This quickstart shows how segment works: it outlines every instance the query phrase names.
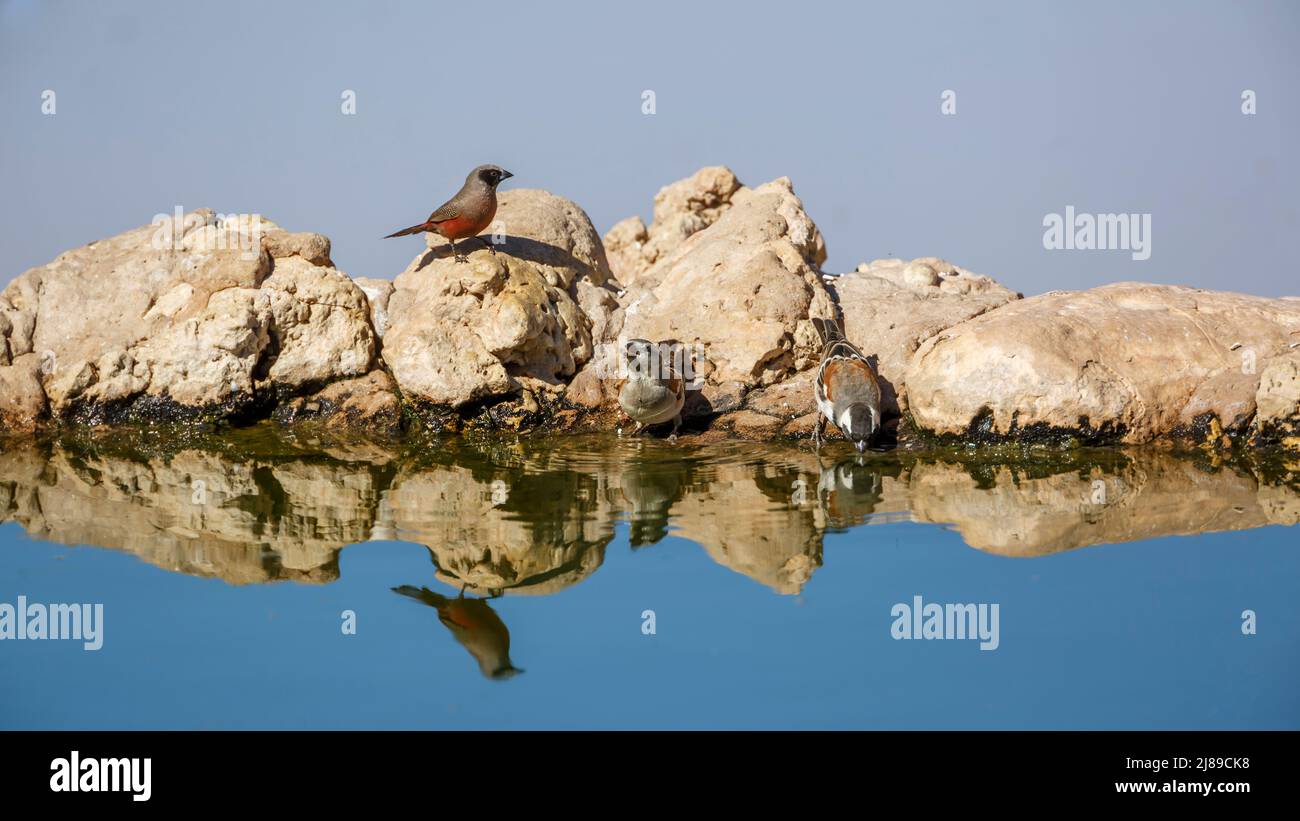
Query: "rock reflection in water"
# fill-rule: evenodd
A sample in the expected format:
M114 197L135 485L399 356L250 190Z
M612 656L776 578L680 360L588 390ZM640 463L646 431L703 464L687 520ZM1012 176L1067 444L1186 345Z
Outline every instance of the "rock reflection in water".
M247 584L281 579L324 583L337 577L340 549L372 539L396 539L427 545L436 577L475 596L549 594L580 582L600 568L617 523L626 521L632 548L644 549L671 534L695 542L715 561L784 594L797 594L820 565L826 532L898 520L950 525L974 548L1009 556L1035 556L1090 545L1300 521L1300 465L1258 462L1213 465L1151 451L1102 450L1003 455L944 452L858 454L831 446L819 457L806 447L744 443L671 447L659 441L590 436L511 441L383 444L298 439L260 428L157 444L146 434L43 442L9 441L0 444L0 512L36 539L125 550L166 569Z

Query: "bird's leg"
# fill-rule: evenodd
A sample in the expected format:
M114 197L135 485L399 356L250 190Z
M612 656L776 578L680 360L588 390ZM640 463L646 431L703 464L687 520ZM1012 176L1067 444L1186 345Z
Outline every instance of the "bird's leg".
M640 436L644 428L643 424L639 421L635 422L635 427L632 433L633 436Z
M469 258L458 250L454 239L449 239L449 240L453 254L453 259L457 262L467 262Z
M494 243L490 240L485 238L481 235L475 237L482 242L492 255L496 255L495 247Z
M819 414L818 419L813 432L813 441L816 450L819 450L821 445L825 423L825 417Z
M677 435L682 421L680 412L673 418L673 426L672 430L667 438L667 442L674 443L677 441Z

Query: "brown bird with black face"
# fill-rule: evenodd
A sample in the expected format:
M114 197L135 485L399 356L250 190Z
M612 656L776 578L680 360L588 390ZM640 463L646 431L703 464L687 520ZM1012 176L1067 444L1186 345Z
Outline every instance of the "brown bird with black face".
M495 165L482 165L471 171L461 189L448 201L436 209L425 222L400 230L384 238L398 237L424 232L437 233L450 241L454 259L459 262L466 262L468 258L456 249L456 240L476 237L491 224L497 209L496 189L499 184L514 175ZM481 239L490 252L496 253L491 243Z

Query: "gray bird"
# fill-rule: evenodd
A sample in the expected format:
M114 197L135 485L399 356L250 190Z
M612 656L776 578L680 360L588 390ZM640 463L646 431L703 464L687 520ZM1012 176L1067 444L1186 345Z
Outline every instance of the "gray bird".
M449 200L434 211L425 222L398 231L384 238L393 238L423 232L437 233L450 241L454 259L459 262L466 262L468 258L456 249L456 240L476 237L491 224L497 209L496 189L501 182L514 175L495 165L481 165L470 172L460 190ZM495 250L490 242L480 239L492 254Z
M674 367L671 358L676 346L670 341L653 343L643 339L632 339L627 342L625 353L627 360L628 376L619 388L618 401L625 414L637 424L633 435L639 435L645 427L670 421L674 424L668 441L676 441L676 435L681 423L681 413L685 400L685 383Z

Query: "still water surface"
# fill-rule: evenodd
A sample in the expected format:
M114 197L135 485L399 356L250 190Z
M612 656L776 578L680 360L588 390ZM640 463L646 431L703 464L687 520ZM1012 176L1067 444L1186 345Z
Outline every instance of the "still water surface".
M598 436L395 444L295 437L260 427L216 437L145 434L0 444L0 603L103 603L103 647L89 652L77 641L0 640L0 728L1300 728L1300 529L1300 464L1226 464L1143 451L869 453L861 457L837 442L817 457L808 447L738 443L696 446ZM917 596L923 603L996 605L996 649L981 650L980 639L898 639ZM1245 610L1255 612L1255 634L1242 633Z

